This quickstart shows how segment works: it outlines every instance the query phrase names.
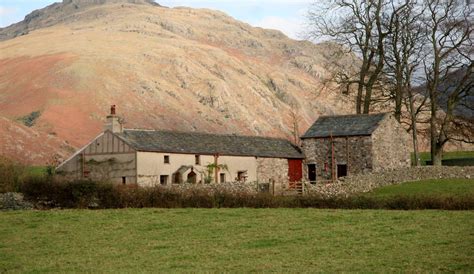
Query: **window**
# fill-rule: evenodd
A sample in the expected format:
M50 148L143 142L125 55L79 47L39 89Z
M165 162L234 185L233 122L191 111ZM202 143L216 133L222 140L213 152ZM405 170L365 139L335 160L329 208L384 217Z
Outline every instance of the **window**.
M201 164L200 159L200 155L195 155L195 163L196 165L200 165Z
M122 184L125 185L126 183L126 177L122 177Z
M220 173L220 181L221 183L225 183L226 182L226 178L225 173Z
M240 182L245 182L247 178L247 171L238 171L237 174L237 181Z
M338 164L337 167L337 178L338 178L342 177L347 176L347 165L345 164Z
M161 175L160 178L160 184L163 185L167 185L168 183L169 176L167 175Z
M178 172L177 172L173 174L173 184L180 184L182 181L182 177L180 173Z
M316 168L316 164L309 164L307 165L308 169L308 180L312 183L316 182L317 176Z
M165 155L164 158L164 162L165 164L169 164L170 162L170 156L169 155Z

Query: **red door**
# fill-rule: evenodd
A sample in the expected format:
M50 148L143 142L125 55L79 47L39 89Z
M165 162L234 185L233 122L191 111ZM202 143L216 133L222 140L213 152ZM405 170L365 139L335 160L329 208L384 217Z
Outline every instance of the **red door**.
M301 181L302 177L302 159L288 159L288 172L289 180L290 182L294 182Z

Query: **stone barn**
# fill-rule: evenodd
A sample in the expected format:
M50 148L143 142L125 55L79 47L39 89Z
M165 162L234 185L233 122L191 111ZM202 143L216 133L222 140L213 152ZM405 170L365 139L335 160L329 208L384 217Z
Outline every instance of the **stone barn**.
M397 120L390 114L383 113L381 114L329 116L322 116L312 125L302 137L302 149L305 155L304 178L311 182L333 180L351 174L375 171L395 169L411 166L409 145L410 137Z
M302 169L303 155L300 149L287 140L282 139L250 136L226 135L191 132L182 132L155 130L124 129L113 107L110 114L107 118L107 123L103 132L62 164L57 167L57 174L69 179L81 179L110 180L123 184L136 183L143 186L178 184L185 182L193 183L252 182L277 182L300 181L302 177Z

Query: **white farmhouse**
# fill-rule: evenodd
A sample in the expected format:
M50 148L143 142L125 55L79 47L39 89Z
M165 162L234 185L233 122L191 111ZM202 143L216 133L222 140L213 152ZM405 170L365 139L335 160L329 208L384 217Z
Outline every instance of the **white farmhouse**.
M288 140L282 139L250 136L224 135L203 133L132 129L124 129L119 118L115 113L115 106L112 106L111 113L107 118L105 129L102 133L64 162L57 167L57 173L69 179L83 179L106 180L124 184L132 184L136 183L142 186L177 184L185 182L194 183L201 183L210 182L215 183L240 181L241 182L277 182L298 181L302 180L302 161L304 157L300 150Z

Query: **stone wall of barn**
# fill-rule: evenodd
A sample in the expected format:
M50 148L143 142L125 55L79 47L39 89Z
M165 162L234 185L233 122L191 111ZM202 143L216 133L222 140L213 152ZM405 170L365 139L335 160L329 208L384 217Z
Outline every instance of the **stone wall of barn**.
M376 130L372 134L372 144L373 169L374 171L398 169L401 168L406 168L411 166L411 161L410 157L411 149L411 137L402 126L392 115L388 115L380 124Z
M278 183L284 183L288 182L288 160L280 158L257 158L257 181L260 183L269 183L273 182Z
M352 137L334 137L331 142L331 138L310 138L302 140L302 149L306 157L303 170L303 175L304 179L308 180L308 164L316 164L316 173L317 177L316 181L322 181L331 180L332 160L332 142L334 146L334 151L335 173L337 173L337 165L347 165L347 174L354 174L371 171L372 169L372 141L370 136L354 136Z

